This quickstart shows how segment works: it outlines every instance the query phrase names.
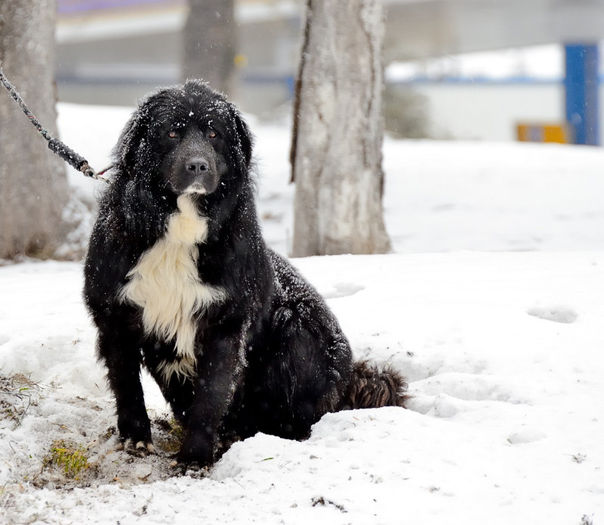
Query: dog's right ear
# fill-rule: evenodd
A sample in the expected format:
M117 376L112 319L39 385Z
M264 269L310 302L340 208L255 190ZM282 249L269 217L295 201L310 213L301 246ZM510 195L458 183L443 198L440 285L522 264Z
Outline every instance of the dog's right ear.
M120 165L125 170L135 165L137 151L139 150L141 143L146 131L147 125L147 112L144 106L140 106L132 115L122 131L119 139L114 150L114 156L116 164Z

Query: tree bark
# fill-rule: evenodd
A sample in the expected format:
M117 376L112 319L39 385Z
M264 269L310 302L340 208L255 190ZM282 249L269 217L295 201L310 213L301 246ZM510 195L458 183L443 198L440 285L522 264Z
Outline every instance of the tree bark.
M297 256L349 253L383 253L390 250L390 242L384 226L382 202L383 185L382 156L383 128L382 105L383 78L382 47L384 32L383 13L380 0L307 0L306 26L295 100L294 130L291 150L292 178L296 183L293 244L292 255Z
M69 196L64 163L48 150L46 141L41 138L7 93L0 94L0 258L13 258L20 254L48 258L65 239L68 228L61 217ZM52 135L56 137L56 120L54 74L55 47L54 42L56 7L54 0L12 0L0 2L0 60L6 75L17 88L30 108Z
M212 88L230 94L233 88L234 62L237 36L234 15L234 0L189 0L189 12L187 17L183 34L184 44L182 70L183 81L189 78L200 78L208 82Z

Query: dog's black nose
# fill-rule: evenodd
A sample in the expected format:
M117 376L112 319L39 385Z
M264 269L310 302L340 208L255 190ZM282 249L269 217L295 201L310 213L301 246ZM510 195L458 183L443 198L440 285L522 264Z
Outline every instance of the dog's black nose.
M194 174L198 174L200 173L207 172L209 168L209 164L207 160L203 158L192 158L187 161L186 166L186 170Z

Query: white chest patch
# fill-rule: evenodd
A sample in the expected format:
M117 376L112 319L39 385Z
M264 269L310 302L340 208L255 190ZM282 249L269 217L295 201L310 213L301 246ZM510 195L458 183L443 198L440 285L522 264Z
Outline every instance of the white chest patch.
M200 281L197 268L198 250L196 244L204 242L208 233L207 219L198 215L194 204L189 195L182 195L177 199L178 211L169 217L166 234L149 249L141 255L137 263L128 273L129 280L121 290L119 296L122 301L129 301L141 307L143 325L146 332L152 334L165 341L175 340L177 359L173 361L162 361L159 369L167 382L175 372L178 376L190 377L194 374L196 362L195 353L195 342L196 330L195 315L211 305L224 299L225 294L222 289L204 284Z

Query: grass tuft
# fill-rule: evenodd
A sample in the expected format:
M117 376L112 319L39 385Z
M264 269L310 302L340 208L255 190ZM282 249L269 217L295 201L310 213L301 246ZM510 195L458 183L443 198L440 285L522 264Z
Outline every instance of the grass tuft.
M80 447L75 447L61 440L53 443L51 447L50 452L45 461L45 465L54 465L61 469L67 478L79 480L82 473L89 468L87 449Z

